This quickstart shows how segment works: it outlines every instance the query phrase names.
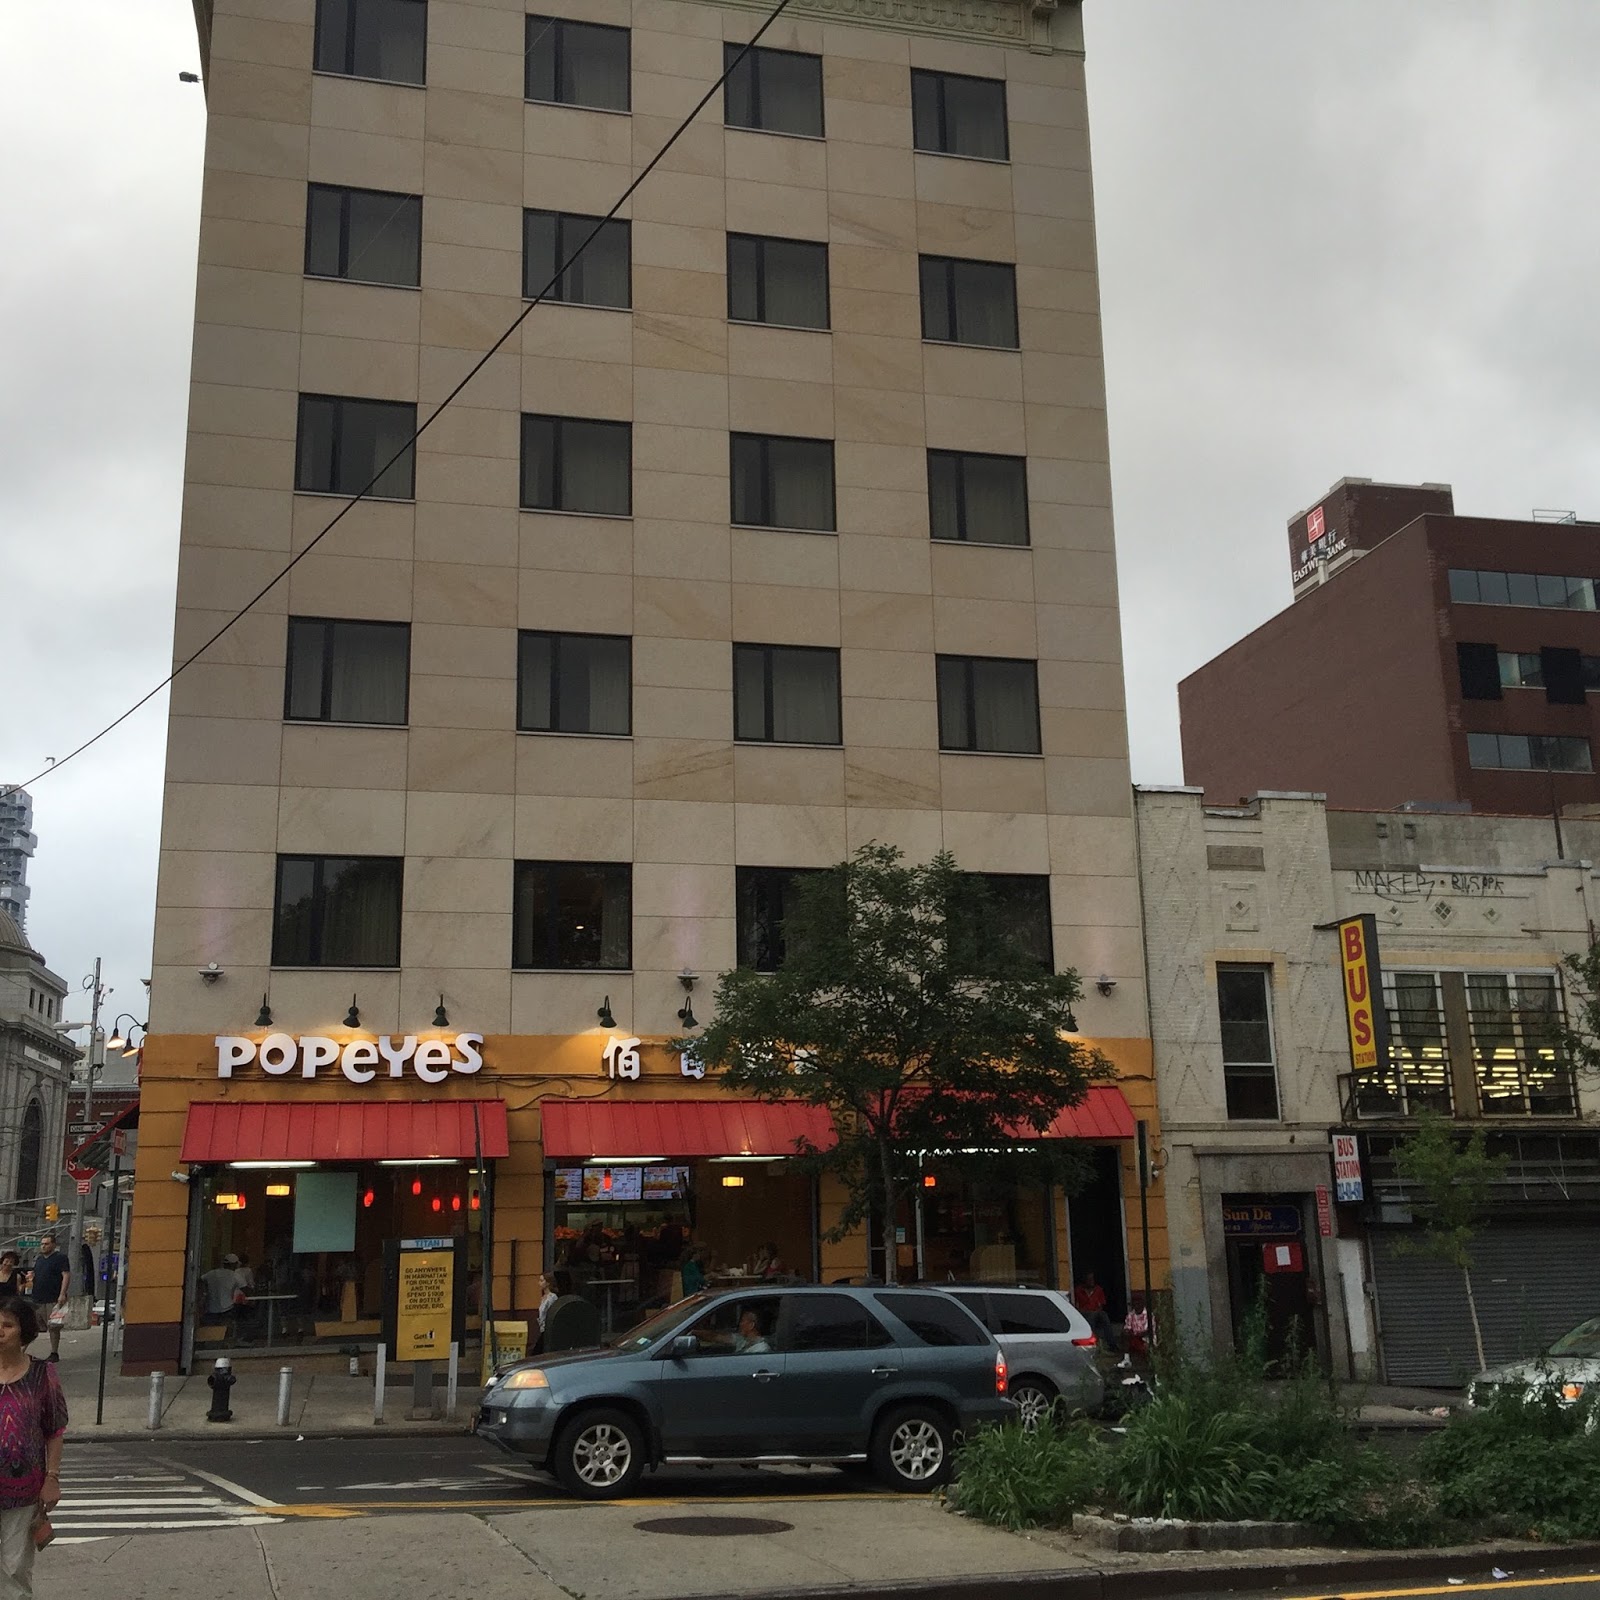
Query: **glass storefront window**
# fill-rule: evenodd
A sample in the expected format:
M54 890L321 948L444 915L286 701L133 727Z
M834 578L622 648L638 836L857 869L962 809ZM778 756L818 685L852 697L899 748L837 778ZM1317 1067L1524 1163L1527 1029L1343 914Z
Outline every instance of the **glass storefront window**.
M469 1240L468 1297L469 1327L478 1312L481 1281L483 1197L475 1170L464 1163L288 1165L279 1167L213 1168L202 1179L194 1340L199 1348L376 1340L380 1333L385 1242L398 1238L466 1236Z

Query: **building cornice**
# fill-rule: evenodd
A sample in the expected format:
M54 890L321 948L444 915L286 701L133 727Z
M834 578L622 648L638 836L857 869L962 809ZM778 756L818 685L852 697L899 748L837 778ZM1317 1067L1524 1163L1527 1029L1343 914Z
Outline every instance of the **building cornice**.
M1081 34L1076 24L1077 0L792 0L785 14L914 33L1023 47L1039 53L1083 56ZM764 13L771 9L769 0L713 0L729 8ZM1058 14L1070 19L1065 27L1052 26ZM195 0L198 9L208 0Z

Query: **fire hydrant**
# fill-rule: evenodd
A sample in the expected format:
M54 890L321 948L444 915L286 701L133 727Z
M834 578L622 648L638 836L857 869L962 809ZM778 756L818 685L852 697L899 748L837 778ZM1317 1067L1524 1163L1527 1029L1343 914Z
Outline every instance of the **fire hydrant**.
M216 1422L227 1422L232 1420L233 1415L229 1405L229 1393L236 1381L229 1358L218 1357L207 1382L213 1394L206 1420Z

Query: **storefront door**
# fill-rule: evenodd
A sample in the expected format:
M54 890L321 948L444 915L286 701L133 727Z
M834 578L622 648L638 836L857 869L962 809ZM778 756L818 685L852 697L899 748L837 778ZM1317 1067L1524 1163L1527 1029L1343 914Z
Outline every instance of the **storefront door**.
M1271 1363L1295 1362L1316 1354L1318 1347L1311 1299L1309 1267L1304 1230L1304 1197L1289 1195L1224 1195L1223 1209L1231 1308L1236 1347L1243 1348L1256 1317L1264 1318L1265 1358Z
M700 1341L696 1353L681 1356L667 1355L660 1362L660 1406L665 1453L674 1457L737 1457L782 1452L786 1403L784 1396L785 1360L771 1348L778 1321L779 1296L758 1294L736 1301L726 1301L682 1331Z

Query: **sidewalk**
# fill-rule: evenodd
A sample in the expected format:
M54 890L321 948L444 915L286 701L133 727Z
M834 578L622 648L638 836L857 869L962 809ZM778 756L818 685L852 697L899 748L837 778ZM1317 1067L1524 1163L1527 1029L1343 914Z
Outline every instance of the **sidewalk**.
M69 1402L71 1438L83 1442L129 1438L213 1437L239 1431L313 1437L378 1431L414 1434L463 1433L475 1411L480 1391L476 1370L463 1363L455 1420L411 1421L411 1368L392 1369L386 1395L384 1422L373 1424L374 1383L370 1377L353 1378L343 1373L296 1372L292 1384L289 1426L277 1427L278 1365L295 1365L291 1357L267 1370L241 1371L228 1399L235 1418L229 1425L206 1421L212 1395L207 1383L212 1363L198 1364L188 1376L166 1376L161 1428L153 1433L148 1426L150 1378L119 1376L117 1356L108 1353L102 1426L95 1423L101 1340L100 1328L64 1333L58 1373ZM440 1407L445 1397L443 1363L438 1364L433 1396ZM47 1354L48 1342L43 1334L30 1351L35 1355Z

